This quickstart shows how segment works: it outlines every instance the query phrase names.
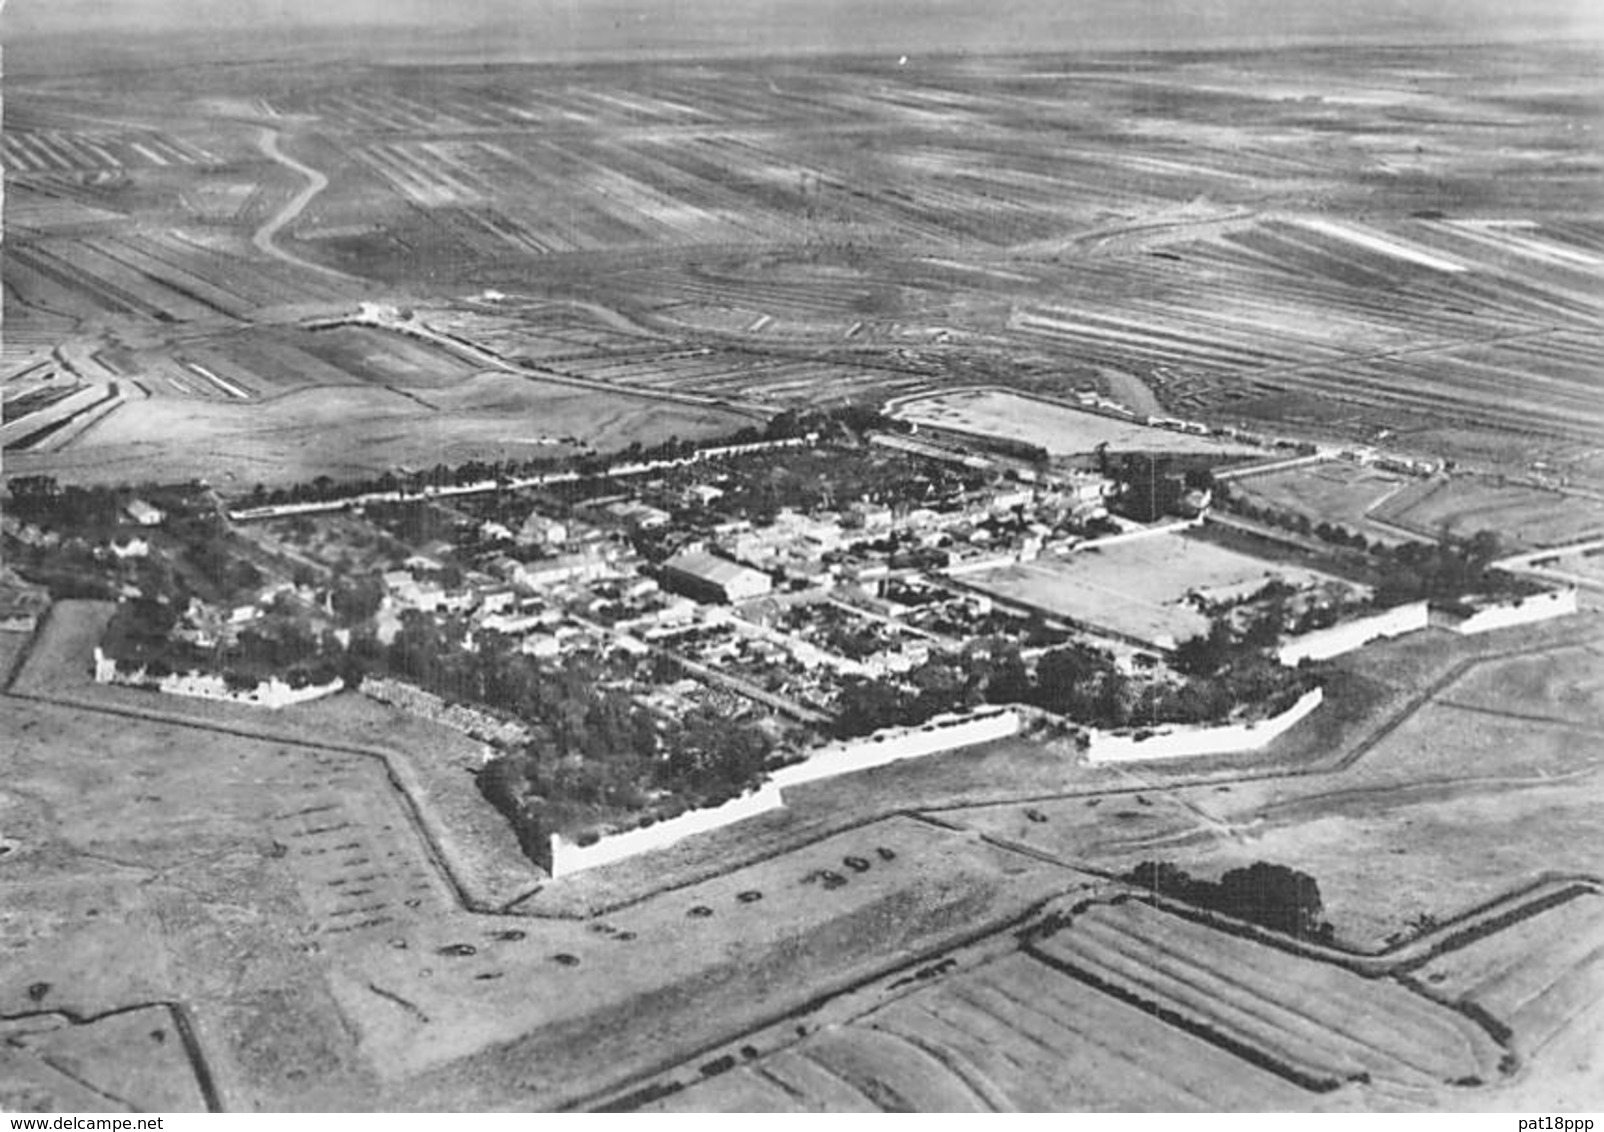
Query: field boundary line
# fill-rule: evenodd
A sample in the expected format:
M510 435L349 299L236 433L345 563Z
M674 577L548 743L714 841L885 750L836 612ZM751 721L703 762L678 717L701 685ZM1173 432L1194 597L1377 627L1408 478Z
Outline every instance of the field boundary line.
M1033 940L1024 940L1020 950L1037 962L1130 1006L1154 1019L1190 1035L1262 1070L1280 1077L1309 1092L1323 1094L1332 1092L1356 1078L1334 1075L1319 1077L1266 1049L1226 1032L1223 1027L1164 1003L1159 992L1137 984L1115 981L1069 958L1051 954Z
M916 971L950 952L973 946L1021 927L1040 916L1062 894L1033 900L1023 910L1003 914L930 947L905 960L878 969L871 974L854 977L811 995L798 1005L774 1013L763 1020L715 1042L705 1044L688 1055L679 1055L649 1070L634 1074L620 1082L557 1106L557 1111L572 1111L582 1106L593 1107L593 1111L629 1111L663 1096L671 1095L711 1077L701 1073L688 1082L675 1081L656 1090L648 1081L688 1065L714 1052L791 1020L814 1014L833 1000L844 997L908 971ZM787 1042L762 1052L766 1055L785 1049L811 1035L797 1035Z
M471 912L496 914L495 906L470 894L445 858L421 815L421 806L402 782L394 761L398 756L389 751L352 744L316 740L273 732L261 732L237 725L165 712L97 702L76 696L8 690L4 694L9 697L91 712L160 723L172 726L225 734L260 742L357 756L376 760L383 764L388 781L403 801L403 811L427 847L427 855L444 879L463 909Z
M133 1003L90 1014L62 1008L47 1008L11 1014L0 1014L0 1023L16 1022L39 1018L65 1018L71 1026L91 1025L102 1020L143 1010L160 1009L168 1013L184 1047L185 1056L208 1111L216 1113L225 1111L214 1077L201 1045L194 1023L185 1004L174 1000L152 1000Z
M1461 912L1425 933L1372 952L1352 951L1291 937L1232 916L1128 885L1129 892L1113 898L1138 900L1170 914L1228 934L1252 940L1290 954L1339 966L1366 978L1386 978L1406 973L1448 952L1454 951L1580 896L1604 894L1604 879L1586 874L1547 872Z
M1435 701L1437 706L1459 711L1522 722L1538 723L1580 732L1591 735L1604 735L1604 725L1533 713L1527 713L1463 702L1453 699L1441 698Z

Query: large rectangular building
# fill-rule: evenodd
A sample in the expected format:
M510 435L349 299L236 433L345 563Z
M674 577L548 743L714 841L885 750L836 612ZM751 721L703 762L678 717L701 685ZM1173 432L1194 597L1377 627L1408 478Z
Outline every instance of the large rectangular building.
M677 555L663 563L663 581L667 587L702 601L732 603L762 596L772 591L773 581L769 575L724 558L703 552L691 552Z

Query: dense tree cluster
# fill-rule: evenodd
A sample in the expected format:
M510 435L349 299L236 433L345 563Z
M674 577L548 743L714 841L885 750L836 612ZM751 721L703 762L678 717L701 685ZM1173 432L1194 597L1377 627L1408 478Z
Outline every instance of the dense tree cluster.
M10 497L8 511L17 519L66 533L107 530L119 525L122 509L133 495L130 489L101 486L59 485L53 477L45 475L27 475L14 478L6 484Z
M1375 592L1377 604L1388 606L1423 599L1447 604L1471 594L1499 595L1536 590L1535 584L1491 568L1492 564L1505 553L1497 533L1482 530L1465 541L1434 544L1412 542L1390 547L1377 547L1375 553L1382 576Z
M518 719L533 735L523 748L498 754L479 775L479 789L511 822L528 854L543 861L549 834L581 825L650 820L685 809L718 804L760 782L773 745L767 734L755 725L696 709L675 721L643 710L622 686L631 674L618 668L622 661L585 653L566 655L559 666L517 652L515 640L480 632L475 651L462 648L466 622L404 611L400 630L386 648L369 632L356 631L344 659L346 679L355 682L367 674L399 677L449 701L472 705ZM647 666L647 679L672 678L659 657L632 662Z
M1221 721L1246 703L1276 711L1307 689L1309 677L1284 668L1260 652L1229 637L1217 656L1198 663L1183 682L1150 679L1124 674L1109 653L1077 642L1043 652L1031 670L1013 642L1000 639L979 641L960 655L936 657L896 680L855 678L845 681L838 702L836 732L841 737L859 737L884 728L917 726L942 713L966 711L984 703L1032 705L1086 726L1107 729Z
M1196 878L1168 862L1145 861L1119 879L1158 895L1231 916L1298 939L1329 943L1334 935L1333 927L1325 918L1318 884L1312 876L1286 866L1260 862L1225 872L1216 883Z
M587 754L560 755L557 747L542 740L490 760L476 779L481 793L509 820L527 856L549 867L549 836L591 827L622 824L649 825L691 809L721 804L762 781L772 746L764 732L704 710L693 711L677 722L654 725L648 716L617 701L592 705L575 722L597 742ZM643 724L654 733L614 747L604 746L606 734L624 735Z
M170 601L144 597L122 602L102 637L101 648L127 670L143 667L149 676L159 679L173 673L216 672L233 688L249 688L274 676L297 688L313 683L326 684L341 672L342 649L329 635L319 636L300 613L285 611L270 613L235 636L204 646L175 635L179 612Z

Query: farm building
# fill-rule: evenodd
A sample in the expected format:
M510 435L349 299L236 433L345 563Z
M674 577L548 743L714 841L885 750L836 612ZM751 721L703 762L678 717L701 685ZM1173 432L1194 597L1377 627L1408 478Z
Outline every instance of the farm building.
M513 564L510 579L515 585L529 589L541 589L573 582L593 581L611 574L612 568L603 557L593 554L576 553L520 564Z
M158 508L142 500L136 498L130 500L124 508L125 512L132 521L141 526L157 526L165 519L165 513Z
M537 511L531 511L516 535L516 540L519 545L561 546L568 540L568 531L566 525L560 521L544 515Z
M50 605L50 600L46 591L23 581L14 575L0 575L0 631L32 633L37 626L38 622Z
M702 601L731 603L765 595L772 590L773 582L769 575L711 554L698 552L679 554L663 564L663 578L667 586Z
M1108 478L1094 473L1075 470L1054 473L1053 486L1064 492L1076 503L1099 503L1114 490L1114 482Z
M671 519L670 513L636 500L625 500L609 504L603 509L605 514L613 520L626 528L639 531L660 529L668 525Z
M139 558L148 556L150 548L149 543L145 540L136 536L120 536L111 541L108 548L111 554L118 559Z

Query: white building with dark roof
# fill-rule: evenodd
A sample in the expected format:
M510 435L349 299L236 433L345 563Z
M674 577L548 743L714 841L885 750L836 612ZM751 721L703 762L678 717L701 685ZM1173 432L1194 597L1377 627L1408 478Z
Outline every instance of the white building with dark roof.
M663 581L670 588L705 602L734 603L765 595L772 591L773 581L769 575L721 557L701 552L679 554L663 563Z

